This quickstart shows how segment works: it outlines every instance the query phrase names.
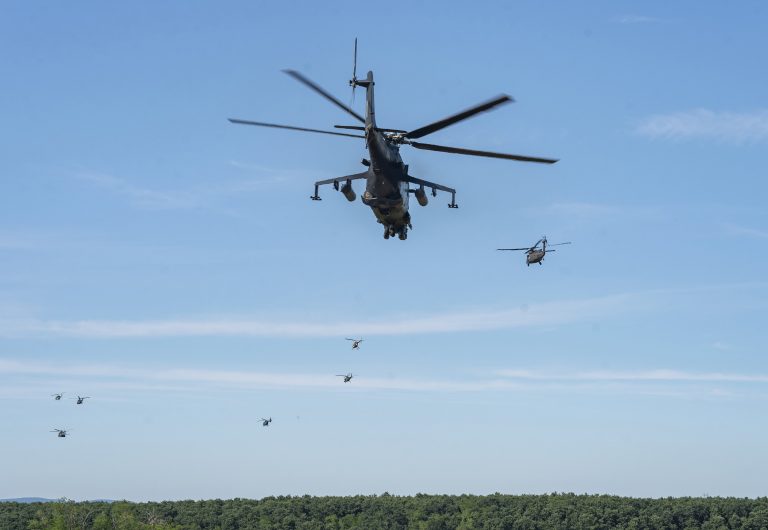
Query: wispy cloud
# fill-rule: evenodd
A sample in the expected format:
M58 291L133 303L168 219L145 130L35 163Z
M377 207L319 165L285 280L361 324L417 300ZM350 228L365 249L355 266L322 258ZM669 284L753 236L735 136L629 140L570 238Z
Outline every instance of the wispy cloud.
M0 375L22 377L18 389L7 385L6 391L0 390L0 397L47 397L49 388L70 384L104 392L99 399L116 399L123 393L137 390L171 392L199 392L201 388L226 391L283 389L312 390L390 391L425 392L520 392L553 391L571 393L593 392L674 397L732 397L743 394L737 386L751 384L768 385L768 375L715 372L690 372L671 370L549 372L524 369L506 369L491 373L455 376L451 378L380 377L370 374L356 377L352 386L340 386L340 380L332 373L283 373L241 370L237 371L181 367L152 369L110 365L80 365L32 362L21 360L0 360ZM28 392L35 381L38 385L32 392Z
M544 213L551 215L587 219L602 219L608 217L639 217L646 218L659 216L659 208L632 205L606 204L589 202L571 201L569 202L557 202L544 207ZM537 216L542 214L542 208L530 208L528 212Z
M164 210L171 209L186 209L197 208L202 205L198 197L188 191L163 191L135 186L124 179L107 174L83 172L78 174L77 178L129 198L133 204L143 208Z
M230 389L234 388L247 389L293 388L316 389L338 389L340 381L334 374L283 373L248 371L235 371L188 368L156 369L151 370L107 365L65 365L7 360L0 360L0 374L11 375L30 375L61 380L73 378L98 380L102 388L132 389L138 386L151 389L154 385L161 389L192 390L203 385ZM460 392L511 389L517 387L516 383L498 379L433 379L357 376L353 388L360 390L384 390Z
M624 382L706 382L729 383L768 383L768 374L749 374L714 372L691 372L662 369L638 371L595 371L579 372L557 372L535 371L515 369L498 370L498 375L512 379L523 380L549 381Z
M276 171L263 167L230 160L229 165L249 173L249 178L229 179L225 181L218 180L215 184L193 186L183 189L164 190L139 186L126 179L105 173L82 171L75 174L76 178L120 196L127 198L130 204L139 208L154 210L191 210L202 209L215 210L221 213L232 214L232 212L217 207L224 199L246 193L263 192L266 186L287 182L298 175L304 175L304 172L286 170ZM309 176L306 181L311 182Z
M334 337L352 333L360 335L402 335L444 333L547 326L573 323L608 317L619 313L644 308L642 295L615 295L598 298L549 302L509 309L487 310L476 310L428 315L403 315L372 320L284 321L269 319L236 317L230 318L119 321L115 320L41 321L35 320L0 322L0 336L14 336L25 335L97 338L187 337L202 336L303 337Z
M734 236L745 236L763 239L768 239L768 230L750 227L746 227L738 225L732 224L726 224L725 229L728 234Z
M661 309L670 310L673 304L685 304L698 294L717 291L744 289L765 289L768 285L764 282L746 282L642 291L592 298L550 301L509 308L477 308L428 314L407 314L383 315L368 319L352 319L330 315L322 319L309 320L281 319L265 317L221 316L175 319L131 320L46 320L6 314L0 316L0 337L21 337L26 336L83 338L87 339L226 336L303 338L310 337L337 337L346 335L389 336L465 332L544 327L588 322L610 318L625 314Z
M728 142L737 143L762 142L768 139L768 110L762 109L751 112L736 113L732 112L719 112L706 109L696 109L691 111L666 114L653 115L643 120L635 129L638 134L654 138L678 140L693 139L711 139Z
M635 14L626 14L615 17L613 20L616 22L623 24L639 24L648 23L659 22L658 18L647 16Z

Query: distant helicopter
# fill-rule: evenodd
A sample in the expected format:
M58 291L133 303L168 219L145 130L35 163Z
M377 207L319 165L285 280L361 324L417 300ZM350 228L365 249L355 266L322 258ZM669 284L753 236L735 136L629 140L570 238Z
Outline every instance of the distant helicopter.
M64 394L63 392L61 393L52 394L51 396L54 397L55 400L61 400Z
M361 337L360 339L346 338L346 340L351 341L352 341L352 349L357 351L360 347L360 343L364 341Z
M55 432L57 433L57 437L65 438L68 434L69 431L65 429L55 429L49 432Z
M85 399L89 399L91 397L87 396L84 397L78 396L76 400L76 404L79 405L83 404Z
M496 250L507 251L526 251L526 262L528 267L533 263L538 263L541 265L546 253L552 252L556 249L548 249L547 246L554 246L571 244L571 242L566 242L548 245L546 236L543 236L536 244L528 248L501 248ZM542 248L538 248L540 244Z
M338 377L342 377L344 378L343 382L346 383L350 382L352 380L353 376L353 375L351 372L347 374L337 374Z
M261 418L262 424L264 427L268 427L271 422L272 422L272 418L271 417L267 419Z
M352 180L365 180L365 189L361 196L362 203L371 208L378 222L384 226L384 239L395 236L404 241L411 226L411 216L408 210L408 195L413 194L420 206L426 206L428 202L427 189L431 190L431 195L436 197L437 189L451 194L450 208L457 208L455 189L409 175L409 166L402 161L399 148L404 145L423 150L546 164L556 163L556 159L510 154L424 143L417 140L463 120L513 101L510 96L503 94L470 108L424 126L409 130L381 128L376 124L374 101L374 72L369 71L364 79L356 78L357 40L356 38L352 78L349 82L353 95L356 87L363 87L366 92L366 103L364 116L359 114L300 73L293 70L284 70L285 73L315 92L348 114L359 123L355 125L335 125L337 129L360 132L354 134L263 122L229 118L230 123L317 133L364 139L369 155L361 162L367 168L362 172L315 182L312 200L321 200L318 192L319 186L331 184L351 203L357 196L352 187Z

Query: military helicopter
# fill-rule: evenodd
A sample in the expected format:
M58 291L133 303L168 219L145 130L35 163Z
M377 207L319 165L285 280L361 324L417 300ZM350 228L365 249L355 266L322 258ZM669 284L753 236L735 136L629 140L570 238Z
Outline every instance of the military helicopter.
M360 339L346 338L346 340L351 341L352 341L352 349L355 350L359 350L360 348L360 343L364 341L361 337Z
M272 418L271 417L267 419L261 418L262 424L264 427L268 427L271 422L272 422Z
M397 235L402 241L407 238L408 229L412 227L408 204L409 194L413 194L421 207L428 204L426 188L430 188L433 198L440 190L451 194L450 208L458 208L455 200L456 190L442 185L411 176L408 165L404 163L400 155L400 146L406 145L423 150L549 164L556 163L556 159L535 157L437 145L414 141L465 119L513 101L512 97L504 94L458 113L421 127L410 130L383 128L378 127L375 116L373 71L369 71L365 79L356 78L357 42L355 38L355 46L352 78L348 81L354 98L355 87L364 87L366 91L366 108L364 117L359 114L302 74L294 70L283 70L286 74L313 90L361 123L363 125L334 125L338 129L361 131L365 134L353 134L262 122L230 118L230 123L267 127L364 139L370 157L361 161L367 169L362 172L315 182L312 200L322 200L318 192L319 186L331 184L351 202L357 199L351 181L361 179L367 182L360 201L371 208L378 222L384 226L384 239Z
M60 429L55 429L49 432L55 432L57 433L57 437L65 438L68 434L69 431L65 429L64 430Z
M526 262L528 267L533 263L538 263L541 265L546 253L552 252L556 249L548 249L547 247L572 244L570 242L566 242L548 245L546 236L543 236L534 246L527 248L501 248L496 250L505 251L526 251ZM540 244L542 248L538 248Z
M89 399L91 397L87 396L83 397L79 396L76 399L76 404L79 405L83 404L85 399Z
M61 400L64 394L63 392L61 393L52 394L51 396L54 397L55 400Z
M338 377L342 377L344 378L343 382L346 383L350 382L352 380L353 376L353 375L351 372L346 374L337 374Z

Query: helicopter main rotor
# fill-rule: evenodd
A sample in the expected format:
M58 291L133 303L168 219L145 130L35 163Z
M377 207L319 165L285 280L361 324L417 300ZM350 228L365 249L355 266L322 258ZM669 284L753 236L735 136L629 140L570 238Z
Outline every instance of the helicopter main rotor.
M417 149L465 155L549 164L557 163L557 159L545 158L456 147L417 142L413 139L421 138L483 112L491 110L501 105L515 100L510 96L504 94L455 114L421 127L408 131L397 129L376 128L376 130L383 133L391 143L409 145ZM320 95L361 123L365 124L365 118L340 101L324 89L300 73L287 68L284 72ZM365 138L365 136L288 125L229 118L230 123L283 129L356 138ZM353 79L349 81L353 88L362 84L355 76L356 70L356 50L355 52L355 64L353 72ZM337 125L336 128L360 130L365 130L366 127Z

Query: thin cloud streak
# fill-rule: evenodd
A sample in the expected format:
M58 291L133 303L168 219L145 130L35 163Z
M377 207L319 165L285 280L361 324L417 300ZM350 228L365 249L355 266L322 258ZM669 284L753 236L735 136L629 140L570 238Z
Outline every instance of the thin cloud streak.
M452 393L513 391L604 392L673 397L730 397L738 395L727 389L700 387L709 383L738 385L768 383L768 374L702 373L670 370L566 372L546 372L523 369L506 369L468 379L431 379L387 377L357 377L351 387L343 386L334 374L280 373L182 368L139 369L106 365L67 365L9 360L0 361L0 375L15 376L34 376L38 386L48 392L50 385L63 385L74 380L90 389L117 392L139 390L174 392L198 392L201 388L227 390L290 389L372 391L444 392ZM0 391L0 397L39 397L40 391L21 395L8 385L4 385L4 391ZM687 383L686 388L680 390L675 384ZM693 392L689 384L698 385L699 390ZM29 380L21 389L30 390Z
M64 366L55 364L0 360L0 374L48 377L60 379L71 378L101 379L97 383L104 388L133 389L138 381L152 389L151 383L161 384L163 389L191 390L204 384L215 387L248 389L273 388L339 389L339 379L333 374L279 373L181 368L147 370L105 365ZM518 387L515 383L498 379L488 380L437 380L431 379L366 377L356 379L353 388L361 390L388 390L438 392L458 392L512 389Z
M281 321L241 317L200 319L134 321L96 320L62 321L40 321L32 320L0 323L0 336L54 336L80 338L137 338L160 337L237 336L264 337L333 337L350 334L382 336L480 331L559 325L587 321L637 309L643 305L641 295L615 295L599 298L550 302L510 309L469 311L422 316L399 316L366 321L341 321L337 319L326 322Z
M131 184L125 180L114 176L101 173L81 173L76 176L82 180L112 191L117 194L128 197L135 205L143 208L161 210L191 209L200 208L202 204L197 196L189 191L162 191L138 187Z
M625 14L627 15L622 15L615 18L614 21L623 24L637 24L659 22L659 19L653 17L634 14Z
M735 143L754 143L768 140L768 110L762 109L751 112L738 113L730 112L719 112L706 109L696 109L691 111L666 114L653 115L645 119L636 127L635 131L640 134L652 138L677 140L694 139L712 139L720 141Z
M733 224L728 224L724 226L726 231L729 235L738 236L745 236L763 239L768 239L768 230L758 229L759 228L746 227Z
M664 369L641 371L598 371L565 373L534 371L515 369L506 369L496 372L500 376L519 380L589 382L711 382L734 383L768 383L768 375L758 374L747 374L712 372L698 373Z

